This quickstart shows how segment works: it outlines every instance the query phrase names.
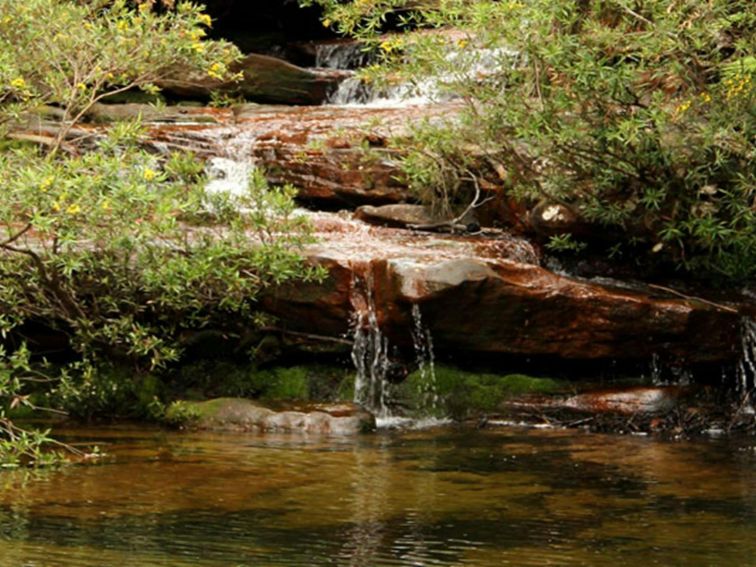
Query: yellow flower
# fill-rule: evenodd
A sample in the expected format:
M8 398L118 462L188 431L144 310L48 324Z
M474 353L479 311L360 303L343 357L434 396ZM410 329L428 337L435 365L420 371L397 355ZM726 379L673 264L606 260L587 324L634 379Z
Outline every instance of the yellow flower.
M11 87L17 90L24 90L27 86L27 85L24 78L20 77L13 79L10 84L11 84Z
M700 94L700 96L703 101L703 102L707 103L711 102L712 98L710 94L706 92Z
M146 168L143 173L143 177L145 181L150 182L154 180L157 176L157 173L153 170L149 168Z
M116 25L116 29L121 32L126 31L128 28L128 23L123 20L119 20Z
M82 82L81 82L76 85L76 87L81 91L85 91L87 88L86 84Z
M61 206L57 201L53 203L52 206L53 211L58 212L61 210Z
M112 208L111 207L109 200L105 199L101 204L101 207L103 211L108 211Z
M457 46L462 49L463 49L469 44L469 40L466 38L462 38L456 41L457 45Z
M151 9L151 4L147 2L144 2L139 5L139 12L144 13L142 14L148 13Z
M47 192L47 191L52 185L54 181L54 177L50 176L48 176L41 182L40 186L40 190L43 192Z
M192 40L198 40L206 36L206 32L203 29L199 28L198 29L192 30L189 35Z
M77 204L72 204L66 209L66 213L72 215L78 214L81 210L80 206Z
M201 14L198 18L198 22L203 25L207 27L212 27L212 20L210 16L206 14Z
M327 28L331 26L332 22L330 19L325 19L322 21L322 25Z
M224 77L224 73L226 70L224 65L220 63L216 62L211 65L207 72L210 77L221 81Z
M204 43L197 41L191 45L192 49L198 53L203 53L206 49L206 47Z

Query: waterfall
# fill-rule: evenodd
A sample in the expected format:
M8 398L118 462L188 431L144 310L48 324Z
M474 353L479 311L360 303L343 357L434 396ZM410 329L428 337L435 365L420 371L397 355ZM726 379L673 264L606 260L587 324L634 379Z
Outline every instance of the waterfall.
M419 304L415 303L412 307L413 328L412 333L417 365L420 373L420 381L418 387L418 394L421 401L421 411L427 415L434 415L438 408L438 398L435 369L435 358L432 337L429 329L423 325L422 316Z
M741 324L741 354L736 371L736 387L739 394L745 402L752 401L754 389L756 388L756 319L744 319ZM748 408L752 413L754 410L753 405L748 404Z
M335 42L333 43L326 43L317 45L315 51L316 59L315 66L321 68L339 69L341 70L356 69L364 66L370 63L371 59L371 54L364 49L363 45L353 42Z
M235 128L224 136L223 157L214 157L209 160L206 166L206 173L208 177L208 182L205 187L205 191L209 198L216 196L224 196L237 200L248 193L250 179L256 167L252 155L252 150L257 137L255 133Z
M445 68L437 74L425 77L420 80L377 88L365 83L357 76L345 79L329 98L328 104L385 107L400 107L422 105L451 100L458 97L453 93L453 84L472 80L485 80L496 75L500 70L515 66L518 60L518 53L512 50L503 48L460 49L454 45L445 56ZM327 45L322 47L324 53L322 62L335 65L348 60L346 55L339 55L339 50ZM345 68L356 68L360 65Z
M353 344L351 357L356 369L354 401L375 414L378 419L390 417L389 403L391 386L387 378L389 363L388 351L389 347L387 338L380 329L374 294L374 281L373 274L369 266L363 279L353 276L351 293L354 310L352 323L353 329Z

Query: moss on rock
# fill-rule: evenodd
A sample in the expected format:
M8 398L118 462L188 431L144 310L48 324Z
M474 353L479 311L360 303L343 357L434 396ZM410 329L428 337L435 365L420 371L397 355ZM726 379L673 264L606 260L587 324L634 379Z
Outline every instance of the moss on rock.
M432 413L449 416L455 419L464 419L476 415L496 411L504 401L519 396L534 394L552 394L564 389L564 383L550 378L529 376L524 374L514 374L502 375L487 373L472 373L448 366L438 365L435 369L436 410L430 408L430 379L419 371L412 372L406 381L397 387L399 403L407 408L409 412L422 413Z

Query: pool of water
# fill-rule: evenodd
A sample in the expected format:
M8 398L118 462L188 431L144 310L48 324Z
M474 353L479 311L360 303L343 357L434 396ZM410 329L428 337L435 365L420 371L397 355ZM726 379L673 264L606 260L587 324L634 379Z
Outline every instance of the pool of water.
M660 441L648 438L605 436L572 431L510 428L490 431L444 428L425 431L385 432L353 438L167 432L147 429L109 428L59 431L71 442L96 440L110 456L95 466L73 466L50 472L8 471L0 473L0 566L84 566L121 565L155 566L382 565L412 566L439 565L756 565L756 440Z

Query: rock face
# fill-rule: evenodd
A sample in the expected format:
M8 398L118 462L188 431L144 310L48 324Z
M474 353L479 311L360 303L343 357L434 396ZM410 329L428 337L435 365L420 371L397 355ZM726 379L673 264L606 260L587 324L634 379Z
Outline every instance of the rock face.
M375 417L353 403L327 404L288 405L276 408L266 407L252 400L237 398L218 398L204 402L183 402L195 419L190 422L191 426L203 429L234 431L278 432L297 432L315 434L327 434L346 435L369 431L375 429Z
M336 89L339 83L351 74L342 71L301 68L274 57L256 54L250 54L232 66L231 71L235 73L242 72L242 79L238 82L224 82L214 79L206 74L177 69L172 74L172 78L161 81L158 86L167 93L182 97L209 99L212 91L239 95L249 100L263 103L301 105L319 105L326 101L331 92Z
M290 330L342 337L347 333L352 312L373 308L378 326L394 345L411 345L412 307L416 304L438 350L468 353L492 353L522 355L546 355L566 359L649 360L654 354L667 361L683 364L732 361L738 354L740 319L737 313L705 302L671 296L640 286L631 287L620 282L582 280L554 273L538 265L538 254L526 241L501 233L499 237L471 238L410 233L396 229L369 226L333 215L319 214L313 217L321 243L308 251L310 260L325 267L330 275L325 282L281 289L267 300L267 307Z
M450 107L369 108L359 107L292 107L249 104L214 113L218 125L196 124L151 125L150 142L159 149L165 147L186 149L207 157L225 157L233 159L253 159L272 184L290 184L296 187L302 200L321 204L327 203L329 207L390 204L403 202L411 198L397 161L397 150L386 145L388 136L401 134L413 120L439 119L449 114Z

